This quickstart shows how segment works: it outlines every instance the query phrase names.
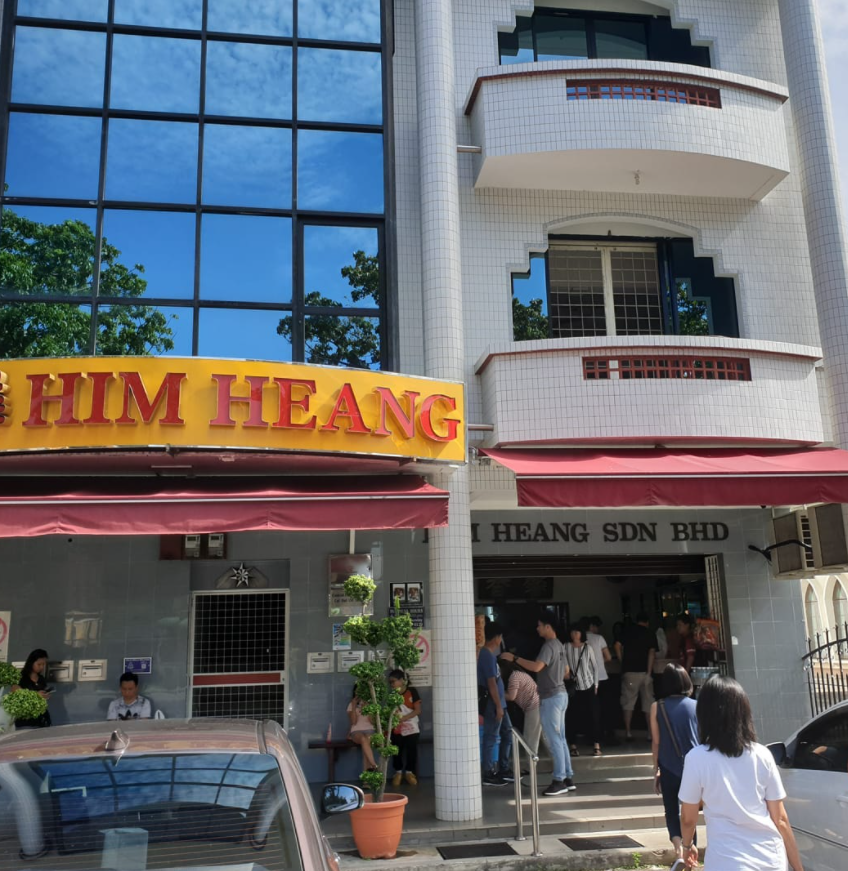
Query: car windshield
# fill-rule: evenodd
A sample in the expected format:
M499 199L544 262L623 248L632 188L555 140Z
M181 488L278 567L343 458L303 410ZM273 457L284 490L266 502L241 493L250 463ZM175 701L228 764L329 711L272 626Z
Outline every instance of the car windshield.
M280 771L274 758L267 754L200 753L191 754L90 757L0 764L0 867L7 871L100 871L146 871L150 869L214 869L239 867L239 871L298 871L302 868L292 817Z

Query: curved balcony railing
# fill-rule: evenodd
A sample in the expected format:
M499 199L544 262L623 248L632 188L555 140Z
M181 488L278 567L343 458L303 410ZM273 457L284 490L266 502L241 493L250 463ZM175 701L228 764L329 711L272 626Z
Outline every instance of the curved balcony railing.
M537 340L492 346L475 363L485 420L495 428L486 442L491 445L602 443L662 444L666 445L743 443L767 445L820 443L825 437L819 402L816 366L821 354L817 348L764 341L718 337L628 336Z
M475 158L475 187L581 190L761 199L787 176L790 166L783 111L788 94L782 86L721 71L656 61L588 60L520 64L479 70L464 107L471 120L473 144L483 149Z

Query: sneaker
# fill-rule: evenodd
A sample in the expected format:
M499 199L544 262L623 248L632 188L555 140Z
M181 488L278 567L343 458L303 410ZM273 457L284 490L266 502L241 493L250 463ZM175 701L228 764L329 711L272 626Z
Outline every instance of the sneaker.
M392 785L396 787L401 785L402 779L402 772L396 772L392 779Z
M574 783L572 778L567 777L564 782L565 786L566 786L567 790L571 791L576 790L576 786Z
M406 781L409 785L415 786L419 783L415 774L411 772L406 772L404 776Z
M546 788L542 794L544 796L555 796L564 794L568 792L568 786L566 785L566 781L553 780L550 785Z
M503 786L507 784L506 780L496 773L484 774L481 782L486 786Z
M515 779L514 774L512 769L508 769L510 770L499 771L499 776L508 782L513 783ZM521 778L523 778L529 775L529 770L522 769L520 774Z
M671 867L669 871L684 871L685 867L685 861L681 858L677 858Z

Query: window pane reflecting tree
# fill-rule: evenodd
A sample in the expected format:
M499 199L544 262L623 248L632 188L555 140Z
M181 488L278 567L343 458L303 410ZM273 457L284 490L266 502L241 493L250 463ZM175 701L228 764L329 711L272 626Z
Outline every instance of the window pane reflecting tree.
M22 304L9 303L0 305L0 358L25 358L85 355L89 353L91 329L91 306L63 303L30 303Z
M191 308L159 307L140 304L99 306L97 314L96 354L110 356L132 355L137 356L166 355L191 356L192 344L192 312Z
M336 306L379 309L381 300L381 287L378 232L375 228L319 226L306 226L304 230L304 275L305 305L309 307Z

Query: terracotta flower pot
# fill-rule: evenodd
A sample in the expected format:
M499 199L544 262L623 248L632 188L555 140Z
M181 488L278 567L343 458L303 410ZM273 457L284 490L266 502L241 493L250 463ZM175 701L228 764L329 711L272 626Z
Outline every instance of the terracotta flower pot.
M386 793L383 802L374 803L372 795L366 795L364 807L350 814L353 837L360 856L364 859L391 859L395 857L402 834L404 810L409 798L405 795Z

